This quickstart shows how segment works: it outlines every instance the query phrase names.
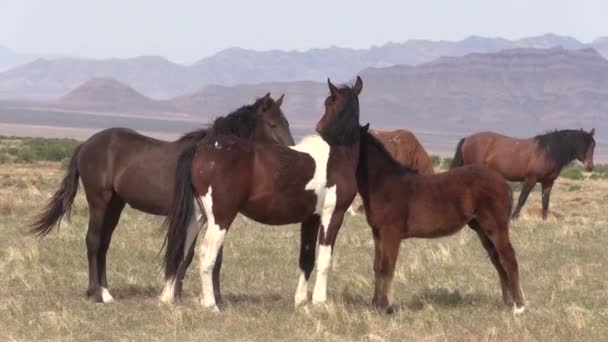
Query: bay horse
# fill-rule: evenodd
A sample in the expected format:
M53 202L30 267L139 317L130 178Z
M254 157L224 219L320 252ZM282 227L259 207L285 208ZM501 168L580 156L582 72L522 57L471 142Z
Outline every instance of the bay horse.
M531 191L536 183L540 182L542 186L542 218L546 220L548 211L550 195L554 182L561 172L562 168L576 159L583 163L587 171L591 171L593 167L593 156L595 145L594 135L595 129L588 132L582 130L557 130L525 139L514 138L491 132L480 132L462 139L458 144L450 169L464 165L476 163L486 165L500 172L508 181L523 182L523 186L515 209L512 215L513 218L517 218Z
M238 212L253 220L268 225L301 224L301 242L299 264L301 271L294 299L296 307L307 301L308 282L315 263L316 240L319 244L316 282L312 297L314 305L326 302L326 285L333 247L345 213L357 193L355 175L359 151L359 107L358 96L362 89L362 81L358 76L354 86L335 87L328 79L330 94L324 102L325 112L316 127L317 135L307 137L293 147L288 147L248 141L234 137L208 136L194 148L182 155L177 167L174 201L166 221L168 226L165 261L165 287L170 294L183 268L184 262L202 225L207 224L200 252L200 273L202 285L202 306L213 311L219 311L213 294L211 272L226 235Z
M513 309L516 314L525 311L525 299L520 286L517 260L509 238L509 219L512 202L510 187L500 173L481 165L471 165L434 175L420 175L395 161L382 143L363 127L361 133L359 162L356 175L359 193L362 197L368 224L371 226L375 249L374 267L375 277L375 288L372 304L379 309L392 313L392 283L401 240L409 238L436 238L455 234L466 224L477 233L499 275L504 303Z
M428 154L422 145L411 131L403 129L399 129L391 131L386 131L373 129L369 132L374 135L378 140L382 142L386 149L397 162L413 170L415 170L420 174L430 175L434 174L434 168L431 160ZM354 202L347 212L354 216L363 211L363 207L361 204L356 210L354 207Z
M54 227L59 225L64 215L69 218L72 204L77 192L80 178L84 187L89 209L89 221L86 239L89 268L89 285L86 294L97 302L107 303L113 300L108 288L106 273L106 255L115 229L125 204L143 212L156 215L166 215L169 211L171 203L177 159L182 152L193 146L208 134L229 134L252 140L272 142L293 146L293 140L288 123L280 108L283 100L283 95L274 102L269 93L251 105L244 106L224 117L217 118L208 129L200 129L186 134L176 141L170 142L155 139L126 128L113 128L101 131L91 137L76 148L71 158L67 172L58 189L32 225L31 231L40 236L48 234ZM176 294L181 296L181 286Z

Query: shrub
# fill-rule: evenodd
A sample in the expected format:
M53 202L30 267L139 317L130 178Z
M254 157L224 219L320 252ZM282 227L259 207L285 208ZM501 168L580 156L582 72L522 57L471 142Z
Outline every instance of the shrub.
M453 158L449 157L447 157L443 159L442 164L442 168L447 169L449 169L450 165L452 164Z
M437 167L440 166L442 161L440 156L435 155L431 155L430 157L433 167Z
M568 179L579 180L586 178L583 174L582 168L581 168L577 166L567 166L561 171L560 176Z

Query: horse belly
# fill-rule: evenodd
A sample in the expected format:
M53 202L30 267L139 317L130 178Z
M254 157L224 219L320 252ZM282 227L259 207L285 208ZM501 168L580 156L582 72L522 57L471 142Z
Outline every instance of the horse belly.
M453 234L460 230L471 218L456 206L448 201L434 201L432 202L418 202L410 206L409 214L406 221L406 229L404 237L429 238L434 238L448 236Z
M280 194L277 192L263 198L254 199L247 202L241 211L242 214L260 223L271 225L280 225L298 223L303 221L315 212L316 196L311 191L306 191L299 194Z

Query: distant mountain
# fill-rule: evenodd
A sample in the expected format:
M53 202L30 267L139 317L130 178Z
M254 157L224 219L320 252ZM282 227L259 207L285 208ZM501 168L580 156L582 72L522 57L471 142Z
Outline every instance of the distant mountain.
M86 82L59 99L53 104L64 109L72 109L117 112L155 112L172 111L174 110L172 106L164 102L151 99L139 93L130 87L116 80L104 78L97 78Z
M89 79L101 77L119 80L145 95L156 99L165 99L190 93L209 85L220 85L227 86L247 83L308 81L320 81L330 77L338 81L349 80L356 72L369 67L386 67L396 65L417 65L429 62L443 56L462 56L472 53L486 53L515 48L545 48L561 46L567 49L578 49L592 46L608 58L608 38L600 38L589 44L583 44L573 38L551 34L512 41L500 38L488 38L473 36L458 42L411 40L401 43L391 43L366 49L328 48L303 51L255 51L236 48L228 49L188 66L175 64L161 57L152 56L127 59L96 60L59 58L51 60L43 59L0 73L0 99L51 99L59 97Z
M600 131L608 131L608 62L593 49L569 50L560 48L544 49L520 48L485 54L474 53L461 57L447 57L417 66L396 66L381 68L368 68L360 73L364 82L361 104L362 122L368 121L377 127L405 127L430 134L457 135L480 130L494 130L518 136L530 136L548 129L561 128L590 128L594 126ZM171 102L181 110L211 117L225 113L240 103L270 91L276 96L286 92L284 111L292 121L310 127L320 116L323 110L322 102L327 94L326 83L299 82L267 83L229 87L209 86L191 95L176 98Z
M11 50L5 47L0 46L0 72L10 69L29 62L35 59L36 57L26 54L22 54Z

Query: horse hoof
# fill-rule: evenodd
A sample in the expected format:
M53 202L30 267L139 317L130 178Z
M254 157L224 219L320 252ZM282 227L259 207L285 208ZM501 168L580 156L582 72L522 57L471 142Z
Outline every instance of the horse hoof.
M100 294L99 298L101 303L110 303L114 301L113 297L112 296L108 290L104 287L101 287L100 290L99 294Z
M386 309L386 314L390 315L394 314L395 310L393 306L388 306Z
M525 305L522 305L518 307L517 304L513 304L513 314L515 315L519 315L524 313L525 311Z

